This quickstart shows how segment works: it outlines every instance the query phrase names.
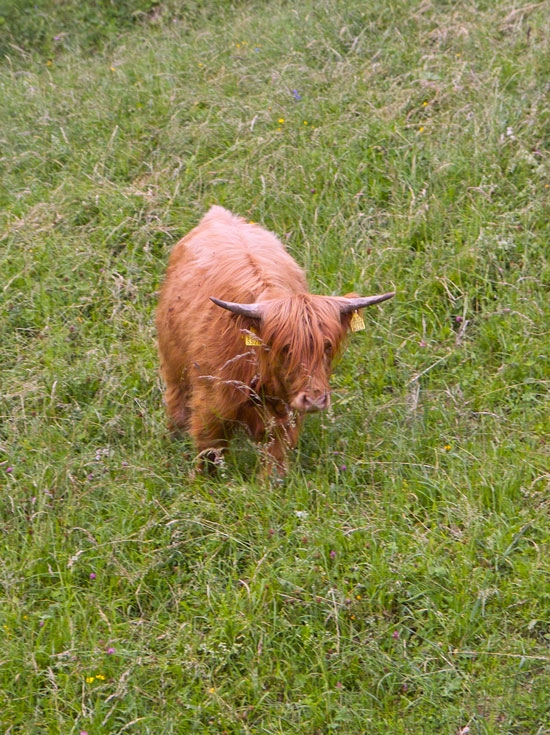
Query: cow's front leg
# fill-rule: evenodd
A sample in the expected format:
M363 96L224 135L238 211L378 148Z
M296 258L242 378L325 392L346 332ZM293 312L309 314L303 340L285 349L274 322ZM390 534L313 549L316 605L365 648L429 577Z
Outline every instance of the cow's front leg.
M228 444L228 438L224 422L215 413L208 411L197 411L192 414L190 424L190 433L198 450L197 459L197 473L213 472L223 463L223 454Z
M266 436L263 446L263 477L269 477L282 478L287 474L288 468L288 456L291 450L294 449L297 443L303 418L297 414L292 413L283 419L273 419L272 423L266 427Z

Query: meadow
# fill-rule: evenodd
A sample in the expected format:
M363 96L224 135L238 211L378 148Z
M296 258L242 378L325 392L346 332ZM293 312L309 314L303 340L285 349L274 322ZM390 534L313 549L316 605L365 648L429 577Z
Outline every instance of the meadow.
M75 2L0 2L0 731L5 735L184 735L188 733L296 735L541 735L550 733L549 389L550 381L550 58L550 4L512 0L158 0ZM171 248L215 202L269 228L283 240L319 294L398 292L394 299L365 313L366 330L353 335L333 377L333 406L328 413L309 417L284 485L261 482L255 450L243 436L216 477L193 477L194 447L167 432L153 328L156 297Z

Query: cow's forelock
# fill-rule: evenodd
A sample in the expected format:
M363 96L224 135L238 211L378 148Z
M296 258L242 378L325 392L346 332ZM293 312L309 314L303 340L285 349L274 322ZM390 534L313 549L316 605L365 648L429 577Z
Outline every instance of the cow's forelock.
M342 324L338 305L329 298L303 294L270 302L263 315L261 326L261 337L266 347L262 352L263 371L266 382L274 383L270 388L282 393L281 398L291 404L301 392L309 392L313 395L320 395L329 391L328 381L331 370L332 360L338 353L346 331Z

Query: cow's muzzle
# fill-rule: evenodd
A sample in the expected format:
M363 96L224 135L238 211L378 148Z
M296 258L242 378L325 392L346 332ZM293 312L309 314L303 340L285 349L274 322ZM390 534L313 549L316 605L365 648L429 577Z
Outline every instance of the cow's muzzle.
M303 391L298 394L291 402L291 407L295 410L301 412L313 412L327 409L330 405L330 393L326 391L311 392Z

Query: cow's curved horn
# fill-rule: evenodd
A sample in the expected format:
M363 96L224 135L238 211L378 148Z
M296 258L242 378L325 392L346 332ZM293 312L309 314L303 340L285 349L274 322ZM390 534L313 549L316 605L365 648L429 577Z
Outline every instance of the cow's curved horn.
M380 303L395 296L395 292L387 292L389 293L365 297L343 298L338 298L341 314L345 314L376 304Z
M238 303L220 300L214 297L210 297L210 300L217 305L236 314L257 319L261 318L262 314L262 307L261 303L252 303L248 304L244 303Z

